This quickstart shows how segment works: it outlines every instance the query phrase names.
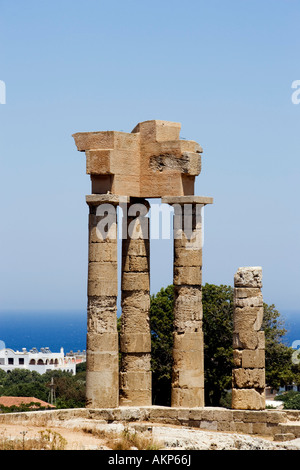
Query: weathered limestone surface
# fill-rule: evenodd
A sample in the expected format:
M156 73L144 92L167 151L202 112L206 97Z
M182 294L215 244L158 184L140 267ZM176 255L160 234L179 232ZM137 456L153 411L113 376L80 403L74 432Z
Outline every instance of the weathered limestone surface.
M180 140L179 136L181 127L180 123L156 120L152 120L139 123L130 133L112 131L76 133L73 135L78 150L86 153L86 172L91 175L92 193L104 193L108 191L117 195L126 195L134 197L145 197L150 198L168 195L182 196L183 195L194 195L194 180L201 170L201 158L202 148L194 141Z
M150 301L150 258L149 219L145 217L135 217L142 212L143 207L150 207L146 200L136 200L132 199L126 208L127 214L123 214L122 266L121 283L121 304L122 308L120 341L121 357L120 384L120 405L125 406L149 406L152 402L151 373L151 341L149 315Z
M117 219L112 218L107 226L107 232L102 231L101 224L105 216L99 209L99 201L89 202L90 213L89 218L89 252L88 275L88 297L87 320L87 356L86 401L87 407L93 408L104 407L116 407L119 405L118 386L118 352L117 313L118 278L117 261Z
M174 306L174 333L172 383L171 403L172 407L195 407L204 406L204 364L202 318L202 292L201 288L202 278L202 227L201 212L202 204L194 203L190 197L188 205L186 197L179 198L163 198L163 202L174 203L174 277L173 281L175 293Z
M269 444L275 445L271 438L278 440L294 439L300 437L300 411L274 410L253 411L249 410L231 410L223 408L206 407L198 408L182 408L150 406L151 407L130 407L87 409L71 409L49 410L30 412L8 413L0 413L0 422L7 436L7 429L4 429L7 425L13 425L18 429L17 438L19 434L19 426L31 427L40 426L46 428L64 427L70 429L105 429L106 425L113 428L123 425L129 430L131 425L136 432L140 432L144 429L158 429L162 426L166 434L176 432L176 438L173 443L168 445L167 449L175 445L178 449L180 437L177 432L182 426L187 432L187 426L192 428L190 436L185 436L184 441L188 449L194 448L194 434L198 429L201 433L199 439L201 443L205 440L205 431L210 431L208 443L208 449L212 449L211 444L218 442L218 438L224 431L229 436L237 438L237 433L244 433L240 438L247 438L245 434L256 436L265 436ZM239 438L231 450L240 449L240 440ZM263 450L257 441L252 449ZM299 439L288 444L296 444L299 451ZM228 449L223 441L220 449ZM286 443L284 443L284 449L287 450ZM217 431L212 436L211 431Z
M262 283L262 269L259 267L248 267L244 268L239 268L234 278L234 309L233 358L235 367L232 372L232 409L242 409L261 410L265 408L265 352L264 333L261 329L263 318L263 300L261 291Z

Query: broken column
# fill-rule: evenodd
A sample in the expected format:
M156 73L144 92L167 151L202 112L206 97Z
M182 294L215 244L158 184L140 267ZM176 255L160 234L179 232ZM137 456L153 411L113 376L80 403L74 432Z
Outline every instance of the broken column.
M262 267L240 267L234 277L234 314L233 321L234 325L233 340L233 352L234 368L232 372L232 409L238 409L261 410L265 408L265 348L264 331L261 330L263 318L263 300L261 291L262 283Z
M121 304L122 308L120 340L121 363L120 374L120 405L135 406L148 406L152 404L151 372L151 340L149 315L150 303L150 284L149 219L146 215L149 209L149 203L144 199L130 198L130 203L123 208L122 257L121 288Z
M117 228L116 207L118 203L118 197L106 195L91 195L86 198L89 208L89 247L88 280L87 334L87 364L86 387L86 406L93 408L117 407L119 402L118 372L119 374L118 355L117 309L118 281L117 254Z
M162 201L173 205L174 209L174 292L175 296L174 301L173 361L172 378L171 407L199 407L204 406L204 351L202 321L202 223L201 210L204 204L213 202L210 198L203 198L195 196L187 196L185 197L163 197Z

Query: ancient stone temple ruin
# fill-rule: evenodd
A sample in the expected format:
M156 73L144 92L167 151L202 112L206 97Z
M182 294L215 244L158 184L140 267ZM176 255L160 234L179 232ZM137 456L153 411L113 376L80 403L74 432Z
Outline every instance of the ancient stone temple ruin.
M194 195L195 177L200 174L202 149L196 141L180 140L180 123L152 120L139 123L130 133L111 131L77 133L73 135L78 150L86 154L86 171L91 177L91 194L85 197L89 208L88 312L87 329L87 369L86 388L87 408L115 408L121 406L150 406L152 402L151 377L151 340L149 319L150 297L150 229L151 218L147 216L150 206L148 200L152 198L160 198L162 203L173 207L174 257L173 282L175 291L173 364L171 406L192 408L204 406L204 367L202 317L202 207L213 202L212 198ZM253 285L241 276L236 281L235 338L235 368L233 372L234 399L233 407L244 406L247 400L256 400L251 409L261 409L263 395L262 336L258 332L261 312L259 284ZM119 343L117 327L118 273L118 239L121 239L121 329ZM247 341L248 333L252 338L252 329L255 334L255 342ZM120 209L123 215L121 225L118 216ZM256 323L251 321L256 310ZM119 352L122 360L119 367Z
M149 319L150 297L150 251L149 228L150 219L146 217L149 207L147 199L158 198L174 207L174 282L175 290L174 359L172 389L172 406L204 406L204 381L201 287L202 245L201 222L201 207L212 202L212 198L194 196L194 182L201 169L201 147L194 141L180 140L180 123L153 120L140 123L129 133L112 131L78 133L73 135L78 150L86 153L86 169L91 178L92 194L85 198L90 209L89 222L88 316L87 349L87 406L92 407L115 407L119 405L151 405L152 399L150 362L151 356L151 341ZM117 205L123 210L122 229L121 303L122 308L120 341L121 363L120 372L117 324L118 269L117 258L117 242L118 234Z

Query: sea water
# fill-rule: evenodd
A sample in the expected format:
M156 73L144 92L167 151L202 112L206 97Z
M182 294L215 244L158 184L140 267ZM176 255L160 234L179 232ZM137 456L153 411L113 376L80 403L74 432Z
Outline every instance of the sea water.
M4 342L5 347L15 350L22 350L23 347L29 350L35 347L39 349L43 347L49 347L52 352L59 352L62 346L65 352L82 350L86 350L87 314L83 311L57 311L51 312L47 311L35 312L0 312L0 341ZM294 342L298 341L300 345L300 314L296 311L285 311L280 317L287 332L283 339L285 345L292 347ZM295 348L299 348L298 344Z
M21 351L23 347L29 350L35 347L38 349L45 347L49 347L52 352L59 352L62 346L65 353L72 351L76 352L86 350L86 335L87 323L85 311L67 311L57 312L42 311L33 313L29 312L0 312L0 341L5 344L5 347Z

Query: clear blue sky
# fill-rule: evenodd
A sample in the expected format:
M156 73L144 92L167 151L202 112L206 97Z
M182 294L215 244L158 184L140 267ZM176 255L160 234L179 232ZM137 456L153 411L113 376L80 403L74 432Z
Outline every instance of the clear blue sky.
M82 131L115 130L130 132L139 121L158 119L182 122L182 137L198 141L204 149L202 171L197 180L195 194L214 197L214 205L206 207L203 282L232 285L234 273L239 266L263 266L263 292L266 303L274 303L282 313L287 309L300 310L300 218L299 214L300 172L300 106L292 103L292 81L300 79L299 55L300 45L300 5L298 0L187 0L134 1L68 0L0 0L0 79L6 83L6 104L0 104L1 207L0 248L0 310L84 310L86 306L87 248L87 208L84 196L90 192L89 178L85 173L85 156L77 151L71 134ZM172 251L169 242L161 240L152 244L151 288L154 293L172 282Z

